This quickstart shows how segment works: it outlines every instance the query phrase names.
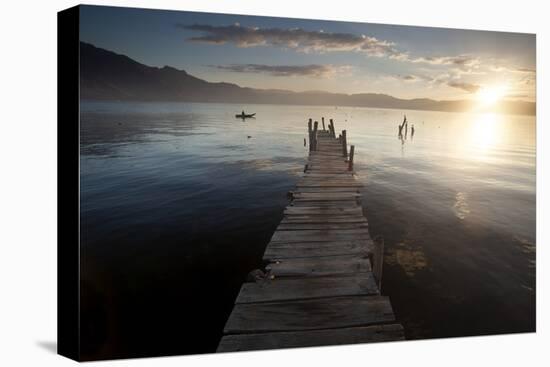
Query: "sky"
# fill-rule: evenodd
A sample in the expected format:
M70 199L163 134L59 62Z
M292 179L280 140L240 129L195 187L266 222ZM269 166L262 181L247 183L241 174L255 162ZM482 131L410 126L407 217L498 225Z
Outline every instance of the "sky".
M296 91L316 90L339 93L382 93L401 98L430 98L438 100L467 99L491 102L498 100L514 100L535 101L536 85L536 35L530 34L344 22L220 14L113 7L81 6L80 40L125 55L143 64L159 67L168 65L210 82L231 82L241 86L266 89L284 89Z

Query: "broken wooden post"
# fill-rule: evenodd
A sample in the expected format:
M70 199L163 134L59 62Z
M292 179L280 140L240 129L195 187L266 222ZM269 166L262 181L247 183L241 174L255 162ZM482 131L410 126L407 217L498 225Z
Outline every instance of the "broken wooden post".
M381 236L376 236L373 240L374 245L371 263L372 265L373 274L377 283L379 290L381 290L381 282L383 269L384 253L384 238Z
M322 119L322 125L323 131L327 130L325 128L325 121L323 116Z
M310 152L312 149L312 119L310 118L308 122L308 131L309 147Z
M351 145L350 148L349 158L348 161L349 163L348 170L352 171L353 169L354 150L355 149L354 145Z
M342 152L344 157L347 157L347 137L346 130L343 130L342 133Z
M259 269L255 269L255 270L250 271L246 278L247 282L259 282L263 281L266 277L266 275L263 271Z
M316 151L317 149L317 139L318 125L318 121L316 121L314 122L313 135L313 150Z

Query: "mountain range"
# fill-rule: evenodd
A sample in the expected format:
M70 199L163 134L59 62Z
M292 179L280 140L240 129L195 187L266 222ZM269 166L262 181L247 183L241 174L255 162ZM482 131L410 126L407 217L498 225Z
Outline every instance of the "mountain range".
M261 89L242 87L235 84L222 82L209 82L193 76L182 70L167 66L161 68L144 65L126 56L109 51L84 42L80 42L80 95L82 99L93 100L163 101L209 102L307 105L347 106L459 112L471 110L472 101L458 100L439 101L425 98L411 99L401 99L385 94L368 93L350 94L316 91L296 92L285 90ZM532 102L518 101L502 101L498 107L500 112L513 114L536 115L536 104Z

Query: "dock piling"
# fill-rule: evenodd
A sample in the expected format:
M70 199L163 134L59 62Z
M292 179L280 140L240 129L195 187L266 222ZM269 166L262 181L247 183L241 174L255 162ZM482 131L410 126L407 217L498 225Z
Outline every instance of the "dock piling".
M313 151L316 151L317 149L317 143L318 125L318 121L316 121L314 122L313 135Z
M349 160L348 170L351 171L353 170L353 168L354 152L355 148L353 144L352 146L351 144L350 149L349 157L348 162Z
M309 150L312 151L312 119L310 118L308 122L308 134L309 146Z
M347 134L346 130L343 130L342 133L342 152L344 157L347 157Z
M381 289L381 284L383 268L384 250L384 238L381 236L376 236L373 240L374 246L372 258L372 262L373 274L377 283L379 289Z

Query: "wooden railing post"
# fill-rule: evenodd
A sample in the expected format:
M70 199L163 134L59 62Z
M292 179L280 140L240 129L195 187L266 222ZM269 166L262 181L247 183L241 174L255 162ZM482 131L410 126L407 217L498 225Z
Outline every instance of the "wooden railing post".
M312 151L312 119L310 118L308 122L308 132L309 146L309 150Z
M353 170L353 166L354 152L355 148L354 145L351 145L350 147L349 160L348 158L349 163L348 170L352 171Z
M374 276L379 289L381 292L381 288L382 282L381 284L383 270L384 254L384 238L381 236L376 236L373 240L374 246L372 258L372 267Z
M323 131L327 130L325 128L325 120L323 116L322 119L322 125Z
M318 121L316 121L314 122L313 137L313 150L316 151L317 149L317 139L318 125Z
M343 130L342 133L342 152L344 157L347 157L347 135L346 130Z
M336 137L335 132L335 128L334 124L333 119L330 119L331 128L332 136L335 138Z

